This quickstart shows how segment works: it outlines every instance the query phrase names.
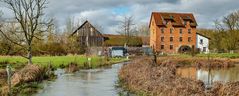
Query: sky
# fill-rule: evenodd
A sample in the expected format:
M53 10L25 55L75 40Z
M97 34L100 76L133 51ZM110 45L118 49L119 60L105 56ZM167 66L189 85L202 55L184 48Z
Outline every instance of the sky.
M83 20L87 19L89 21L94 25L101 26L102 33L111 34L116 34L119 29L119 25L125 16L133 16L134 20L134 24L138 25L143 24L148 24L150 19L151 13L154 12L164 12L193 13L196 19L198 24L198 28L214 28L213 22L217 19L221 19L225 16L234 11L239 10L239 0L48 0L48 6L45 10L47 17L54 17L57 21L59 28L64 28L65 23L68 17L73 17L77 20ZM2 5L0 9L4 12L4 17L12 17L11 12Z

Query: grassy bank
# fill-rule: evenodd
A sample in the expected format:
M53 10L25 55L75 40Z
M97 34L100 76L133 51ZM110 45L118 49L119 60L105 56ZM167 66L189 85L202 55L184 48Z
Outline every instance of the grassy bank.
M10 96L28 96L37 92L38 89L43 88L41 85L41 82L47 80L54 80L56 77L50 67L46 67L35 65L27 65L20 69L17 69L17 71L15 71L11 78L11 85L12 95ZM9 94L9 88L6 80L4 80L1 85L0 92L1 96L9 96L6 94ZM6 77L2 77L3 79L8 77L4 76Z
M36 64L41 66L45 66L50 64L53 68L63 68L67 66L71 63L75 63L76 64L80 67L84 67L88 60L86 56L76 55L78 56L46 56L34 57L32 58L33 64ZM94 68L104 65L115 63L126 61L126 59L124 58L109 58L107 62L104 58L105 57L101 57L95 56L93 57L89 57L93 59L91 59L91 67ZM14 67L21 67L21 66L26 64L27 63L27 59L24 58L19 56L1 56L0 59L0 63L9 63L14 65Z
M195 57L202 58L209 58L207 57L214 58L223 58L234 59L239 58L239 53L211 53L209 54L196 54ZM174 54L170 55L167 56L174 56L186 58L190 58L193 57L189 54Z
M132 61L128 64L123 66L119 73L120 83L123 88L138 95L143 96L224 96L230 94L230 96L238 96L239 92L235 90L239 90L239 85L238 87L239 82L229 82L224 84L222 83L217 84L213 85L212 89L208 90L207 91L203 82L199 80L195 80L188 78L184 78L175 74L178 67L188 66L186 65L188 64L184 64L185 61L176 61L178 60L173 61L172 59L162 59L157 62L157 64L152 63L154 61L149 58L142 58L137 60ZM220 64L219 68L220 66L229 65L226 63L218 63ZM212 66L218 67L218 64L212 64ZM207 65L207 63L203 61L203 63L198 63ZM201 65L202 67L205 65ZM219 61L222 62L224 61Z

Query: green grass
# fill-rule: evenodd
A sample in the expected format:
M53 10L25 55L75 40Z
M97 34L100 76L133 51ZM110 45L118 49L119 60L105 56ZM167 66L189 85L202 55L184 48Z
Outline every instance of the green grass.
M80 67L84 66L84 63L88 62L88 60L86 56L80 55L76 55L78 56L46 56L34 57L32 58L33 64L37 64L43 66L45 66L51 64L53 68L57 68L64 67L71 63L75 63L79 65ZM19 65L19 66L27 63L27 59L24 58L19 56L1 56L0 58L0 62L9 62L11 64ZM92 58L91 61L92 67L95 68L99 66L103 65L107 62L104 62L104 58L103 57L93 56L95 57L90 57ZM107 64L117 63L119 62L126 61L126 59L124 58L110 58Z
M234 59L239 58L239 53L212 53L210 54L198 54L195 56L200 57L208 57L208 56L216 58L227 58Z
M212 53L208 54L196 54L195 58L196 57L207 58L209 55L210 57L211 58L227 58L234 59L239 58L239 53ZM189 54L175 54L171 55L168 56L175 56L183 58L189 58L193 57Z

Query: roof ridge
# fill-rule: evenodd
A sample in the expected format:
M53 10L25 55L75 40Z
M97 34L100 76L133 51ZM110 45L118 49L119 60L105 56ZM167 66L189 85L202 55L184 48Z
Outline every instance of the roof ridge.
M153 11L155 12L151 12L153 13L166 14L194 14L191 12L159 12Z

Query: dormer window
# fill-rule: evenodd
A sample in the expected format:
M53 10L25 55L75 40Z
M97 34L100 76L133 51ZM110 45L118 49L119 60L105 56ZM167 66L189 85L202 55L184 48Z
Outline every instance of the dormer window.
M175 18L171 15L170 14L170 19L174 19Z
M167 25L169 21L168 20L164 21L166 22L166 26Z
M184 25L187 25L187 21L184 21Z

